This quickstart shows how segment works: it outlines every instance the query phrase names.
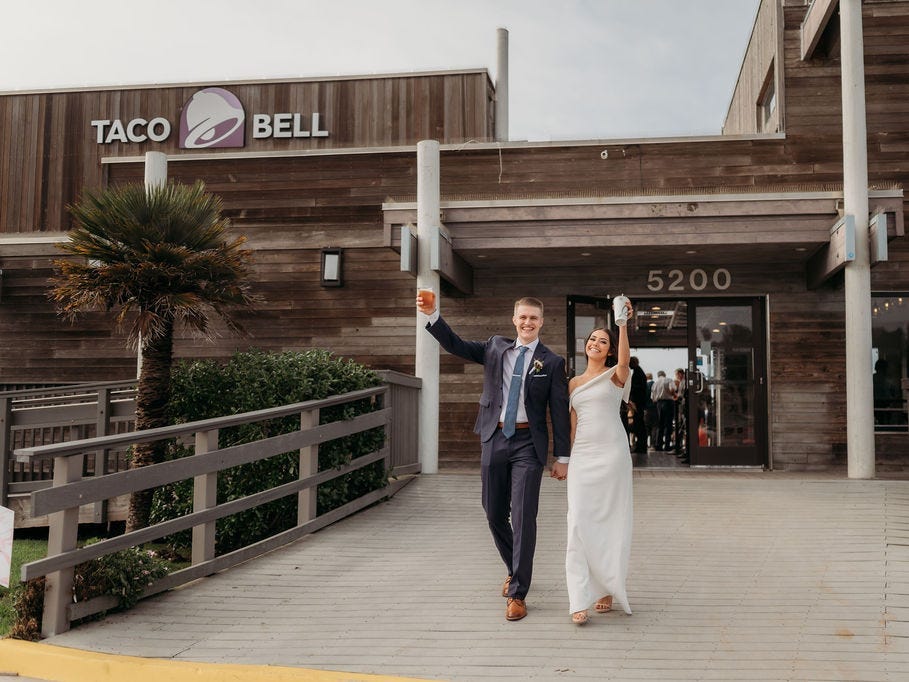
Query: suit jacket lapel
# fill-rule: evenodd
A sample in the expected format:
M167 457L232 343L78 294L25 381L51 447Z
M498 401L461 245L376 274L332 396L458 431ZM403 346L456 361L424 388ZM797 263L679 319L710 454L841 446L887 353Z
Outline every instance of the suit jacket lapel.
M514 347L514 340L503 339L503 345L496 354L496 365L493 369L494 373L494 379L499 386L503 380L504 364L504 354L510 349Z
M529 395L530 381L530 374L534 366L534 362L538 360L542 363L547 350L540 341L537 346L532 357L525 368L524 392L525 406L526 409L527 399Z

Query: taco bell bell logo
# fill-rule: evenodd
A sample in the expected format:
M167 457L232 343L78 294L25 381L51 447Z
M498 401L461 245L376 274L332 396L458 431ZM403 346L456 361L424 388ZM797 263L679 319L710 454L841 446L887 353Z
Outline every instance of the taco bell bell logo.
M232 148L244 146L245 113L242 104L234 94L222 88L210 87L196 92L184 106L180 119L179 146L184 149L219 148Z

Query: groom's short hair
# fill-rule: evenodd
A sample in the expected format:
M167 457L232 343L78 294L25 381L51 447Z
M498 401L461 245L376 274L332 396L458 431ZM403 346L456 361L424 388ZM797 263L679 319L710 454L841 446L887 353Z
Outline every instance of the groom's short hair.
M515 301L514 306L514 310L516 311L518 307L523 305L526 306L535 307L539 309L542 316L544 307L542 301L536 298L530 297L523 297Z

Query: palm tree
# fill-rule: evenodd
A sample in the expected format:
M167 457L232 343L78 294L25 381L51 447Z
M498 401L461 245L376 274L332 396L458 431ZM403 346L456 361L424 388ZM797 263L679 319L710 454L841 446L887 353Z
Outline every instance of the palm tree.
M117 326L128 324L128 344L139 349L142 359L136 398L136 429L142 430L166 425L173 351L173 332L177 323L210 338L209 320L212 312L223 318L233 331L243 331L230 312L251 307L255 300L249 293L251 251L242 248L245 237L228 238L229 221L221 215L221 199L205 192L202 182L193 185L169 184L147 189L142 184L128 184L86 193L78 203L69 207L76 223L61 249L79 259L60 259L53 264L59 268L50 295L64 316L71 319L88 310L116 311ZM127 531L147 526L152 490L133 493L130 502ZM163 460L164 442L135 445L130 466L134 469Z

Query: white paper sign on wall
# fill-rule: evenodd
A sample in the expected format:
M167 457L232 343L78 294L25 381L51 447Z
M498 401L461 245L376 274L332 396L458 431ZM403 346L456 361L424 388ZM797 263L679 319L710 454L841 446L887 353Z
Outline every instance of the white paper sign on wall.
M12 555L12 549L14 529L14 514L13 510L0 506L0 584L4 587L9 587Z

